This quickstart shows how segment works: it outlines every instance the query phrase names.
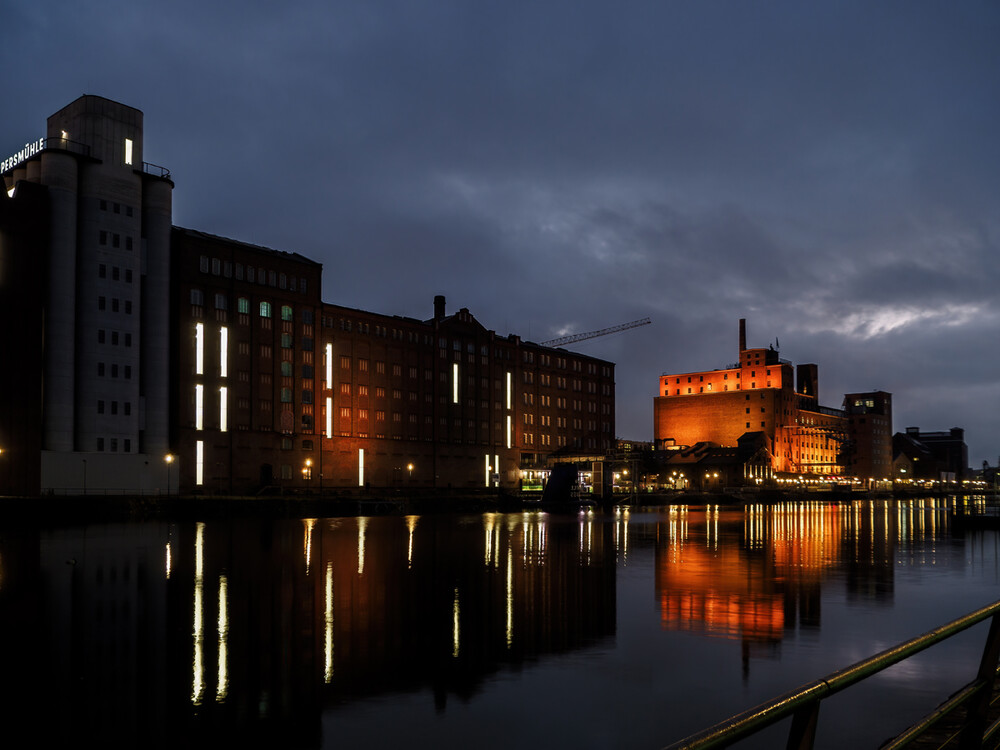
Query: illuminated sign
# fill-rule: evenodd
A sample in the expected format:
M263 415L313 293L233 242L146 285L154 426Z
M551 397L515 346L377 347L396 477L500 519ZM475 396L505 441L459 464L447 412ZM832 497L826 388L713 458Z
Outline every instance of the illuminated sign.
M25 144L24 148L9 158L0 163L0 172L7 172L26 160L43 150L45 146L45 138L39 138L37 141Z

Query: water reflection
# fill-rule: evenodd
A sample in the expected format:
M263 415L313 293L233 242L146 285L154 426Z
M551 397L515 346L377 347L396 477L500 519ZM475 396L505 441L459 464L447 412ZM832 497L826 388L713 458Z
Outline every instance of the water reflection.
M936 563L936 539L950 532L949 507L943 500L923 500L844 503L800 502L727 509L716 506L694 509L675 507L658 526L655 565L655 584L663 628L695 632L742 641L745 656L755 653L765 655L793 629L820 627L822 584L832 572L844 577L848 599L864 598L875 604L886 604L892 600L896 557L919 556L919 563Z
M0 529L0 661L9 686L1 696L13 710L34 705L24 695L45 695L58 715L53 740L100 734L108 746L233 743L318 747L338 744L320 730L323 714L349 715L360 702L424 693L439 717L450 716L452 700L469 704L510 674L512 693L548 660L589 652L612 660L622 626L647 619L661 632L738 642L745 680L752 656L777 657L781 644L797 633L818 631L831 591L841 590L846 600L881 609L893 605L900 568L958 568L969 563L953 549L952 502L915 500L834 504L807 502L733 508L676 506L657 511L619 508L610 513L442 515L165 524L125 524L54 530ZM612 698L634 706L668 688L618 677ZM623 570L643 587L646 608L619 609ZM996 578L997 554L979 541L969 553ZM392 711L380 715L379 722L394 722ZM558 735L550 735L541 744L560 744ZM616 676L636 668L614 666Z

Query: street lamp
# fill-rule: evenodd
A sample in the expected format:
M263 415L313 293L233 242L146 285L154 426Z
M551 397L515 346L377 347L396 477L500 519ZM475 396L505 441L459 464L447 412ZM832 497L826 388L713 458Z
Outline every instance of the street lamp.
M408 463L407 467L408 473L408 478L411 483L412 481L412 473L414 468L414 464L411 462L412 463Z
M169 497L170 493L170 472L171 466L174 461L175 455L167 453L164 458L166 464L167 470L167 491L166 493Z

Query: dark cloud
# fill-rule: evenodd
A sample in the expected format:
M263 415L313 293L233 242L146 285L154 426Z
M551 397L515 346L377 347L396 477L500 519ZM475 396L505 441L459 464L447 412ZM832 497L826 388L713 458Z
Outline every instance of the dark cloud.
M783 357L820 364L823 403L837 407L845 391L883 388L896 394L896 429L966 427L972 463L999 454L1000 311L997 196L1000 192L1000 5L990 2L946 4L921 0L811 4L778 1L705 3L469 2L464 0L244 3L238 11L212 3L101 2L57 5L0 0L0 20L16 31L0 49L0 65L16 73L5 87L5 150L12 152L42 129L46 115L83 93L100 94L138 107L146 113L146 158L172 169L176 223L308 255L325 263L324 297L332 302L416 317L429 315L433 295L444 293L452 309L467 305L486 326L539 340L650 316L654 325L579 344L580 350L618 362L619 434L637 439L651 436L651 402L660 372L720 367L736 360L736 320L747 317L754 346L781 339Z

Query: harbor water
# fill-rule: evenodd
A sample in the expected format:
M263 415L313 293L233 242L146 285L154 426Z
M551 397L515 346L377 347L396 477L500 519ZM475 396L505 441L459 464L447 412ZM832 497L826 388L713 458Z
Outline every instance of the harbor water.
M771 505L628 507L560 512L398 514L281 520L254 518L78 524L0 521L0 697L11 738L22 728L58 747L94 737L104 747L231 746L329 748L657 748L1000 598L1000 545L996 530L963 528L953 516L962 499L926 499L838 502L795 501ZM986 632L983 624L824 702L819 718L818 747L873 747L902 730L974 676ZM746 743L745 748L782 745L786 724Z

